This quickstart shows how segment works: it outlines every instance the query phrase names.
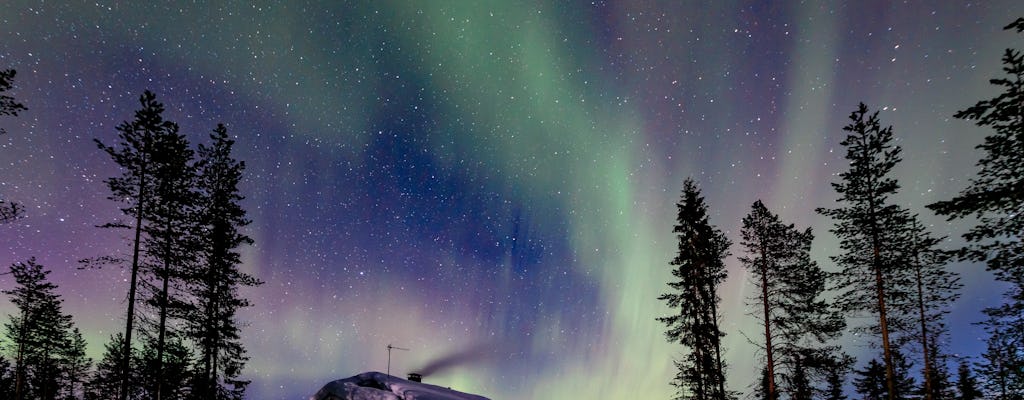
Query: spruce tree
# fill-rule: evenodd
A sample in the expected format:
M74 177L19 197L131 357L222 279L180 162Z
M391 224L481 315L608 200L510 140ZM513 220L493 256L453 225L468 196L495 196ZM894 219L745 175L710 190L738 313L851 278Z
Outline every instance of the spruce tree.
M109 342L104 345L105 350L101 359L97 364L94 372L86 384L85 400L108 400L120 397L121 383L126 380L122 377L123 372L122 361L124 355L125 341L122 333L118 333L110 338ZM129 362L131 367L128 371L134 375L138 370L138 356L133 348ZM130 393L126 397L132 399L139 398L137 388L133 386ZM134 377L130 381L138 381Z
M883 400L888 398L888 393L886 381L886 374L885 367L875 359L871 359L865 368L861 370L854 370L856 376L853 381L855 390L864 400Z
M135 118L132 122L126 121L117 127L118 135L118 143L114 146L109 146L97 139L96 144L118 164L122 172L121 176L111 177L105 181L111 192L110 199L124 203L122 210L126 215L134 219L134 223L130 226L120 222L103 225L112 228L131 228L133 232L131 268L131 276L129 284L123 352L120 376L123 380L119 392L121 400L127 399L132 376L130 368L132 337L134 329L136 298L142 261L143 232L148 229L153 216L153 194L156 184L154 177L155 159L159 150L156 145L161 136L177 129L175 124L163 119L164 106L157 102L153 93L147 90L140 98L141 108L135 112Z
M147 400L163 399L180 400L188 398L192 379L189 368L192 361L192 353L176 335L170 335L165 337L162 350L158 337L148 337L144 342L139 361L139 380L143 382L140 395L140 399Z
M50 272L36 262L34 258L22 263L14 263L9 270L15 281L15 288L3 291L18 310L18 315L10 316L10 321L5 324L5 335L8 341L6 350L13 356L15 363L14 384L14 400L20 400L28 398L49 400L57 397L59 369L60 365L59 353L66 343L68 331L71 327L71 318L62 312L61 305L62 301L56 292L57 286L46 279Z
M961 361L958 366L957 373L957 379L956 386L958 394L957 400L975 400L983 398L983 393L980 391L979 384L972 371L969 364L965 361Z
M912 362L904 356L903 352L898 349L893 351L895 387L896 391L895 397L898 399L912 399L917 392L916 388L916 384L910 372L913 367Z
M823 392L823 399L828 400L846 400L844 389L846 377L854 361L850 356L844 354L840 357L831 359L829 367L824 369L826 386Z
M909 399L914 392L914 380L908 375L911 365L896 348L891 352L894 362L894 390L890 392L888 385L888 379L885 366L877 361L877 359L872 359L863 370L856 370L855 373L858 377L854 379L854 386L857 393L861 395L864 400L886 400L890 395L897 400Z
M240 203L244 198L238 189L245 166L244 162L234 160L232 153L234 141L228 137L226 126L220 124L211 135L212 145L199 145L199 192L201 196L199 218L205 237L199 244L203 262L191 281L197 302L192 311L196 314L189 318L188 332L198 347L197 362L195 369L196 382L193 393L195 398L210 399L241 398L247 382L237 379L247 358L240 340L240 328L236 315L237 311L251 304L239 294L239 289L263 283L240 270L241 259L238 250L242 245L252 245L252 239L239 231L250 223Z
M721 360L721 339L724 335L719 328L717 310L717 289L726 276L723 259L728 255L729 242L721 232L709 223L707 206L694 181L688 178L684 183L681 200L677 204L677 221L673 231L677 236L678 253L670 263L673 267L671 273L677 279L667 284L673 290L660 296L676 314L656 319L669 329L665 332L668 341L682 344L687 352L684 358L675 362L679 370L673 383L679 390L677 398L704 400L709 399L723 399L729 396L724 387L724 367Z
M996 279L1010 284L1010 288L1002 305L984 310L989 317L985 324L991 324L990 330L1005 337L996 340L1024 344L1024 250L1024 218L1020 217L1024 204L1024 112L1024 54L1014 49L1006 49L1002 59L1005 76L989 80L994 85L1001 88L1002 92L994 98L981 101L970 107L955 114L955 118L973 121L976 125L994 130L978 147L984 154L977 164L980 170L965 189L952 199L931 204L929 208L951 220L969 218L977 222L963 236L968 245L959 252L962 259L986 263L987 269L993 272ZM1024 32L1024 18L1018 18L1003 29ZM1009 371L1012 380L1024 380L1024 370ZM1024 346L1011 347L1017 354L1011 358L1024 359Z
M86 356L86 349L87 345L78 328L73 328L68 335L66 344L60 353L62 361L60 371L63 390L63 398L68 400L73 399L80 399L84 397L84 383L88 381L92 360Z
M838 275L838 304L842 310L852 313L871 313L877 316L878 323L871 328L881 336L888 400L895 400L895 380L892 354L896 347L890 336L890 328L901 326L906 323L891 307L893 302L907 299L907 271L905 258L901 251L900 227L905 226L905 212L890 201L899 188L897 181L888 175L900 160L901 147L893 145L892 127L881 127L877 112L869 114L867 106L862 103L850 116L851 122L842 129L848 133L841 143L846 149L846 158L850 164L849 169L839 174L841 180L831 184L839 195L840 206L832 209L820 208L816 211L837 220L832 232L840 239L841 255L831 257L842 269Z
M990 335L987 341L986 351L982 355L982 360L978 364L978 373L983 377L985 397L997 400L1016 400L1024 398L1024 380L1021 372L1024 368L1024 361L1021 357L1021 348L1024 344L1018 341L1019 335L1006 333L997 329L1002 326L988 321L987 326Z
M18 102L13 97L3 94L13 87L13 81L16 75L16 71L12 69L0 70L0 116L17 116L19 111L23 111L27 109L24 105ZM7 201L0 197L0 223L7 223L19 218L24 215L24 207L19 203ZM0 126L0 136L7 132Z
M743 221L741 245L747 254L739 260L751 273L756 298L750 306L759 309L754 315L762 322L766 363L768 396L777 399L780 393L788 393L790 398L810 398L815 390L814 376L825 376L817 369L825 367L828 351L839 350L834 346L828 346L827 342L837 338L845 326L844 318L824 300L827 274L809 257L813 235L810 229L800 231L792 224L784 224L758 200ZM779 380L786 385L778 385Z

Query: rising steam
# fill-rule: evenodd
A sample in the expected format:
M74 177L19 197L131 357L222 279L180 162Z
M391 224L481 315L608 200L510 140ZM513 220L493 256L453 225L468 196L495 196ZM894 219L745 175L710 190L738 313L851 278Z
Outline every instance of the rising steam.
M442 356L431 361L419 369L419 373L424 377L444 371L454 367L470 364L475 364L485 362L496 357L499 352L498 347L487 343L480 343L464 349Z

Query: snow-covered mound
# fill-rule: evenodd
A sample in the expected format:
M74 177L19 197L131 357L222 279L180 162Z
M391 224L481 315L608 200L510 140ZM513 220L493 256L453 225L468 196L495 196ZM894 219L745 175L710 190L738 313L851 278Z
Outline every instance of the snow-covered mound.
M349 378L337 380L327 384L314 395L310 400L489 400L484 397L460 392L438 386L406 380L379 372L366 372Z

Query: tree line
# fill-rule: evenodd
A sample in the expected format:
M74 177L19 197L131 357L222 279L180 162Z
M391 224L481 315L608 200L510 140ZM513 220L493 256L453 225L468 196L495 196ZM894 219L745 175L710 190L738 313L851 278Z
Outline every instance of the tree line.
M844 386L852 372L852 384L860 398L868 400L926 399L1023 399L1024 391L1024 143L1024 54L1007 48L1002 59L1005 76L989 81L1003 92L953 115L993 131L978 147L984 154L978 162L979 172L956 197L925 206L948 220L963 219L974 224L963 236L967 245L959 249L941 249L945 237L934 236L921 222L921 217L895 202L901 185L891 172L901 161L901 147L895 144L893 131L862 103L849 116L842 141L849 167L831 184L838 197L836 207L815 210L835 222L830 231L840 240L839 254L829 257L839 270L826 273L810 256L814 232L785 223L759 199L742 221L739 262L749 273L754 294L746 303L763 330L750 339L762 352L759 380L750 383L753 398L769 400L845 399ZM678 370L671 384L677 388L676 399L733 399L739 395L724 388L726 366L722 363L717 288L727 276L723 260L729 256L730 240L708 220L708 208L695 181L686 179L677 208L676 222L677 256L670 262L672 276L667 293L661 295L673 314L656 319L666 326L666 339L683 346L683 355L674 362ZM960 295L959 275L947 268L952 261L978 261L1009 287L1001 306L986 309L983 324L988 334L987 349L973 365L961 357L955 381L946 365L953 358L945 344L948 329L943 318ZM855 370L856 359L844 353L836 340L846 331L877 339L881 352ZM847 316L870 317L870 323L847 327ZM1024 32L1024 18L1019 18L1004 29ZM912 377L913 362L919 361L920 378Z
M143 93L134 118L117 125L118 138L110 144L95 139L96 146L119 167L120 174L105 180L110 199L118 203L126 219L103 223L99 228L125 230L132 239L126 256L111 254L81 261L77 267L84 270L118 266L130 271L124 330L108 338L102 358L95 363L86 356L86 343L71 316L63 312L58 287L46 278L51 271L32 258L9 267L15 288L3 291L18 310L4 325L0 356L0 399L242 399L249 381L240 378L248 357L241 341L241 324L236 313L251 303L241 295L240 288L261 285L261 281L241 270L240 248L253 242L241 229L249 224L238 187L246 165L233 157L234 141L223 124L216 125L206 142L194 147L174 122L164 119L164 107L149 90ZM3 93L12 87L15 70L0 71L0 115L15 116L26 107ZM0 199L0 224L24 217L24 206Z

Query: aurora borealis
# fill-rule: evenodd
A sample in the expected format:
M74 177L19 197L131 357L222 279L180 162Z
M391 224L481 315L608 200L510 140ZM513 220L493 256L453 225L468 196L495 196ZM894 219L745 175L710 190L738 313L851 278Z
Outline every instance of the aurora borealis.
M496 399L668 398L676 348L666 343L655 317L669 312L656 298L664 290L675 245L671 227L682 179L694 176L711 206L712 221L736 241L741 218L757 198L796 226L815 228L814 258L828 271L838 242L828 231L831 221L812 212L837 198L829 184L844 167L841 128L859 101L880 112L883 124L893 126L905 159L895 170L903 187L899 198L956 247L965 225L947 223L922 207L965 188L980 153L972 149L989 133L951 115L996 93L987 80L1000 74L999 58L1006 47L1021 47L1021 36L1000 29L1024 11L1023 2L857 2L822 4L739 2L357 2L238 4L231 6L16 2L0 3L0 67L18 70L13 95L30 109L16 118L0 117L0 195L27 205L27 218L0 227L0 266L36 256L47 267L97 359L109 335L123 328L127 270L78 270L77 259L129 252L129 240L120 233L94 227L121 217L103 182L117 167L91 141L115 138L114 125L131 118L143 89L151 89L196 144L221 121L238 141L236 156L248 164L243 189L255 245L244 250L245 269L267 283L246 293L255 305L244 312L251 399L306 398L328 381L386 367L388 343L411 349L392 353L392 373L400 375L452 354L462 356L424 380ZM746 393L758 372L746 337L759 329L744 308L746 278L733 247L729 279L721 291L729 388ZM951 351L972 358L984 348L980 309L999 303L1002 290L980 264L954 264L967 286L949 317ZM872 355L874 339L849 336L843 341L854 355ZM12 313L12 304L0 298L0 316ZM0 290L13 284L0 275Z

